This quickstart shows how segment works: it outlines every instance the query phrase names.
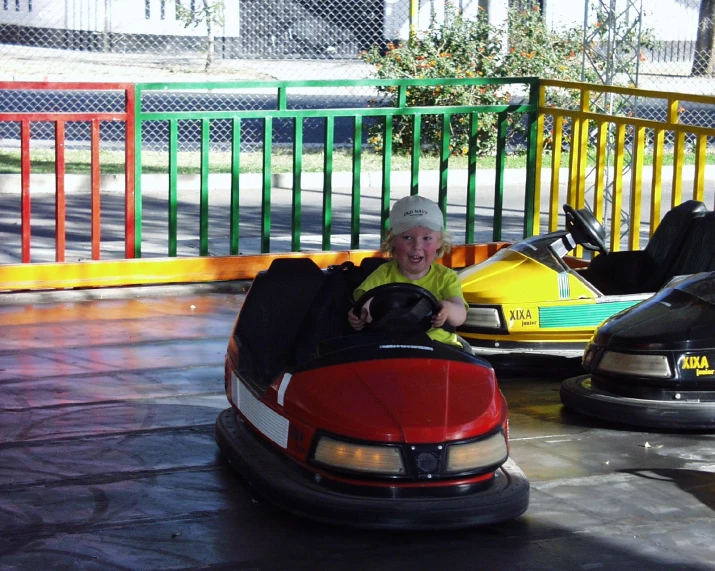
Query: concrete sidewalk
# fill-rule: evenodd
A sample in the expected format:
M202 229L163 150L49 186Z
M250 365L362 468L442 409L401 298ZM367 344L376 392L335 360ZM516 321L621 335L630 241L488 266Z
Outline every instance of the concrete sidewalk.
M168 255L168 177L164 175L143 175L142 180L142 257L160 257ZM89 260L91 256L90 221L91 217L90 178L84 175L66 175L67 261ZM55 181L53 175L31 175L32 262L54 262ZM121 259L124 255L124 181L121 175L101 177L101 259ZM20 262L20 175L0 175L0 263ZM181 175L178 184L178 256L198 256L200 244L199 227L200 175ZM230 254L230 174L216 174L209 177L209 255L226 255ZM241 174L239 244L241 254L260 253L261 224L262 178L260 174ZM305 251L322 251L323 173L306 173L302 180L302 228L301 249ZM272 176L271 203L271 252L289 252L291 240L292 175L277 174ZM379 247L380 221L381 173L363 172L362 176L360 211L360 249L375 249ZM350 250L350 224L352 173L333 173L331 249ZM519 239L523 232L523 203L525 170L505 172L504 239ZM487 242L492 240L495 170L477 172L477 241ZM457 243L463 242L465 233L466 171L450 171L448 198L448 228ZM439 172L423 171L420 177L420 193L437 201ZM392 200L409 194L410 173L394 172L392 178Z
M143 175L142 257L163 257L168 255L168 177L164 175ZM31 175L31 262L54 262L55 234L54 175ZM67 261L91 259L89 176L67 174ZM120 259L124 257L124 180L120 175L101 177L101 259ZM20 175L0 175L0 264L16 263L21 260L20 219ZM178 186L178 257L198 256L200 247L199 222L200 179L199 175L181 175ZM209 255L217 256L230 254L230 174L216 174L209 177ZM260 253L262 180L259 174L241 174L239 241L240 252L244 254ZM277 174L272 177L271 202L271 252L289 252L291 243L292 175ZM318 251L322 249L322 173L307 173L303 175L301 251ZM360 220L361 227L360 248L374 249L379 246L380 221L381 173L363 172L361 184ZM502 240L519 241L523 233L525 170L505 171ZM351 173L333 173L332 248L336 250L350 249ZM481 242L493 241L495 170L478 170L477 175L476 241ZM465 234L466 170L449 172L447 228L456 243L463 243ZM645 168L642 181L641 244L648 240L651 171ZM437 200L439 177L438 171L423 171L420 176L420 194ZM544 232L548 223L550 169L542 172L541 228ZM392 200L409 194L409 172L394 172L392 176ZM705 201L711 208L715 201L715 165L709 165L705 174ZM663 167L662 214L669 209L672 168ZM694 167L684 167L683 200L693 197ZM561 169L559 203L566 202L568 178L566 169ZM623 209L629 210L630 180L627 175L624 181Z
M374 67L358 59L215 59L210 72L204 72L205 58L202 54L176 53L159 54L109 53L58 49L0 43L0 81L80 81L140 82L217 81L326 79L359 79L375 77ZM644 89L708 95L715 92L715 77L690 77L691 62L670 62L640 61L639 66L638 87ZM61 66L51 64L59 61L63 62Z
M317 60L295 59L215 59L209 73L204 71L206 58L202 54L180 53L159 54L123 53L109 53L59 49L9 44L0 44L0 81L8 81L137 82L162 82L185 81L199 82L220 81L262 81L312 79L360 79L370 77L374 71L371 66L358 59L331 59ZM60 61L63 65L52 65Z

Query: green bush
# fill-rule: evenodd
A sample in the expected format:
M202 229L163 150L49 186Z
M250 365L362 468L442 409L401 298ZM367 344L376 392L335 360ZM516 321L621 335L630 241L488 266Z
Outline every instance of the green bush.
M404 44L390 44L382 51L377 45L360 55L362 59L375 67L377 77L384 79L409 78L448 78L537 76L541 78L582 80L583 37L581 27L552 31L545 26L538 5L524 10L510 9L508 13L508 44L505 40L506 29L490 26L485 12L481 11L475 19L467 18L454 6L447 3L443 21L433 18L427 30L414 34ZM497 85L419 86L407 88L407 105L412 106L481 105L502 104L511 100L513 94ZM450 149L453 155L467 154L469 147L469 116L456 115L451 118ZM482 113L476 142L477 154L482 155L492 152L496 144L496 115ZM393 123L393 152L410 152L412 146L413 118L405 116L395 116ZM427 115L422 118L421 143L426 150L435 150L441 139L442 122L439 116ZM370 128L369 142L379 151L383 145L383 125L377 124ZM384 87L373 105L390 100L396 88ZM519 117L510 117L512 135L523 128ZM591 72L592 77L583 78L586 82L596 78L595 72Z

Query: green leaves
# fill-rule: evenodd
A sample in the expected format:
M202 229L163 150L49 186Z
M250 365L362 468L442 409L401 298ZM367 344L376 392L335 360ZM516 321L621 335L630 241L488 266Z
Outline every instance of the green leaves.
M403 43L389 43L382 51L377 45L361 54L361 59L375 67L375 75L382 79L415 78L459 78L536 76L541 78L591 82L599 82L597 70L582 65L584 45L583 29L579 26L551 31L544 23L541 12L536 4L524 10L510 9L505 27L496 27L489 24L486 13L481 10L477 18L466 18L457 7L447 2L443 19L432 18L428 29L414 34ZM480 105L505 104L511 96L497 85L421 86L409 87L407 101L409 106ZM464 154L469 147L469 122L467 117L454 115L450 124L452 155ZM476 143L479 156L493 152L496 143L495 118L484 113L480 118L480 125ZM412 145L412 117L397 116L394 121L393 152L409 153ZM422 146L432 150L438 148L442 128L441 119L436 116L423 116L421 136ZM370 140L376 148L382 148L382 125L371 128ZM510 117L512 138L523 129L518 117ZM561 94L562 100L550 102L560 106L569 105L571 94ZM387 87L382 89L384 95L392 95Z

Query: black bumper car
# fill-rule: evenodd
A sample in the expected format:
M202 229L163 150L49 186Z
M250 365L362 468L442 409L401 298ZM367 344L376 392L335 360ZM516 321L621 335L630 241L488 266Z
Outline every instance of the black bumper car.
M596 331L583 356L583 365L589 374L568 379L562 383L560 394L564 406L580 413L608 421L649 428L683 430L715 430L715 271L676 278L650 299L605 321Z

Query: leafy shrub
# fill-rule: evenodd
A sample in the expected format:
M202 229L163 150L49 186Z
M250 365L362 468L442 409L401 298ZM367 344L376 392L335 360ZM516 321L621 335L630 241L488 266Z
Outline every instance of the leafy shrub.
M362 59L375 67L377 77L383 79L414 78L466 78L536 76L541 78L591 81L597 78L597 72L586 70L586 77L582 78L583 35L581 27L552 31L547 28L536 5L526 9L509 9L507 25L509 41L505 41L506 30L489 24L486 13L481 9L476 18L465 18L461 11L450 4L446 4L443 21L433 17L427 30L413 34L406 42L398 44L388 43L385 51L376 46L361 54ZM479 85L433 86L413 86L406 89L407 106L489 105L502 104L511 101L512 95L501 85ZM455 115L451 117L450 150L453 155L467 154L469 147L469 116ZM493 151L496 144L496 114L480 114L476 146L478 154L483 155ZM395 116L393 122L393 152L409 152L412 145L413 117ZM441 140L442 117L426 114L422 119L421 141L423 149L434 150ZM379 151L383 145L383 126L377 123L370 130L369 142ZM380 96L372 104L390 100L397 88L387 86L380 88ZM519 124L519 118L510 115L512 134L524 129Z

